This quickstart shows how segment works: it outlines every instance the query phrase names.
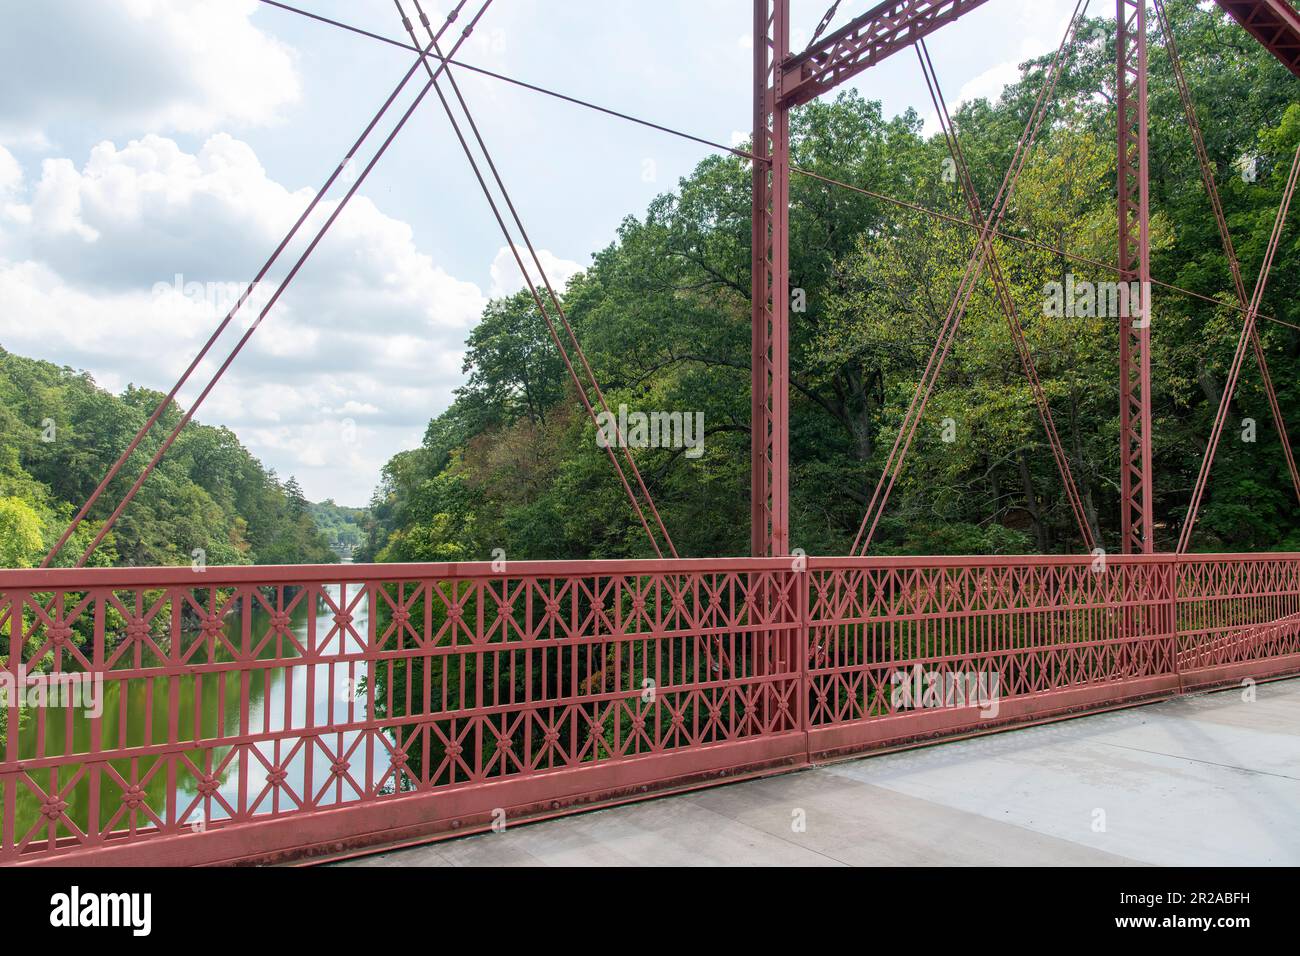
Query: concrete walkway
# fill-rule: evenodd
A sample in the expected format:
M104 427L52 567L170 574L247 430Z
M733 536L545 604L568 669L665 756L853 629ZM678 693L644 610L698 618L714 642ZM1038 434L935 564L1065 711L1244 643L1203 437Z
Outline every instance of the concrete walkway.
M1144 865L1300 865L1300 678L1257 686L1257 699L1247 703L1238 689L894 754L877 756L509 829L350 861L344 865L415 866L544 865Z

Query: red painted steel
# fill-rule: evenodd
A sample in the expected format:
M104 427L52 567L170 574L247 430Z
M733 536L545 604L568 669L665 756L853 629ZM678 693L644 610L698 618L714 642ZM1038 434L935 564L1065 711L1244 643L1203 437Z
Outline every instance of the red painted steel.
M824 33L836 16L841 0L834 0L818 24L809 43L809 47L813 47Z
M1151 288L1149 226L1149 171L1146 22L1145 0L1117 0L1117 30L1116 37L1117 89L1116 96L1118 140L1117 187L1120 280L1125 289L1138 289L1137 295L1130 294L1120 317L1120 442L1121 541L1124 553L1150 553L1154 550L1151 445L1151 371L1150 360Z
M1227 12L1293 73L1300 77L1300 14L1285 0L1216 0L1219 6Z
M1027 558L999 561L970 558L939 562L826 560L811 572L809 749L816 756L937 734L990 728L1012 720L1176 690L1175 637L1166 624L1135 637L1124 622L1136 614L1168 623L1174 570L1169 561L1130 559L1099 565L1084 559L1056 562Z
M6 735L0 767L0 863L214 863L272 859L388 840L421 838L680 786L797 767L823 757L1119 704L1240 679L1300 672L1300 554L865 558L788 558L788 111L979 5L983 0L886 1L823 40L834 5L808 51L790 58L788 0L755 0L754 275L754 558L288 567L0 570L0 674ZM1120 276L1142 283L1141 318L1149 318L1145 9L1141 0L1118 0ZM1147 322L1123 325L1124 548L1151 551L1150 376ZM1062 53L1086 8L1080 0L996 199L983 216L935 82L932 87L980 235L931 362L936 377L982 264L998 273L991 243L1056 83ZM1295 14L1268 0L1245 12L1247 27L1284 61ZM1236 382L1300 165L1298 150L1255 294L1247 304L1230 382ZM347 201L431 87L454 116L436 81L450 62L433 40L420 54L429 80L343 201ZM88 680L106 707L78 718L74 710L21 702ZM865 549L916 427L911 408L893 455L864 525ZM450 71L447 76L530 256L536 257ZM1213 454L1202 467L1186 538ZM553 289L545 291L571 336Z
M6 701L10 733L0 766L0 861L7 863L209 863L271 858L478 827L505 813L509 820L736 774L775 772L825 756L1179 692L1180 688L1300 669L1300 554L1203 556L1135 555L1100 562L1084 556L659 560L476 564L0 571L0 644L9 654L0 673L14 689L71 677L102 680L105 708L73 734L71 710L28 709L21 734L17 694Z
M754 0L754 114L752 183L751 320L751 553L756 556L789 554L789 451L788 447L789 311L789 112L781 103L783 77L779 65L789 54L789 0Z
M330 840L387 829L388 805L436 794L447 799L421 803L425 819L451 827L455 820L569 797L575 780L597 779L596 790L777 762L788 766L802 752L796 647L774 647L798 638L800 580L783 561L671 561L520 565L498 574L488 565L329 567L245 568L0 572L0 630L14 687L33 686L45 678L21 670L46 659L49 673L91 675L104 681L106 708L81 738L45 709L30 710L23 733L11 732L0 771L5 807L0 859L9 862L76 855L89 861L204 862L302 846L303 819L358 804L374 810L368 820L345 814ZM284 688L278 710L251 692L274 685ZM128 727L129 703L143 700L145 717ZM721 643L731 664L722 674L713 650ZM16 695L9 700L8 727L19 725Z
M983 4L987 0L886 0L820 41L815 40L809 49L793 57L783 59L782 72L785 78L779 103L787 108L809 101L950 23ZM823 29L833 9L819 29Z
M1176 563L1178 604L1178 668L1185 673L1282 659L1300 653L1300 566L1285 556L1256 555L1249 560L1220 560L1212 557L1184 556Z

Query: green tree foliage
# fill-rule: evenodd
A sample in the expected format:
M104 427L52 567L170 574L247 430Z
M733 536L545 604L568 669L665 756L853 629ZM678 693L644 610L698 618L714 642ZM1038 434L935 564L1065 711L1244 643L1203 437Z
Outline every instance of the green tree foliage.
M189 563L200 548L208 565L328 562L337 559L315 524L296 480L281 483L240 444L232 430L189 423L92 557L94 564L160 565ZM163 396L159 393L131 386L118 397L98 388L89 374L0 351L0 567L20 567L39 562ZM57 564L70 564L76 560L182 414L173 404L125 466L60 555Z
M35 510L19 497L0 498L0 567L19 568L31 567L40 554L43 543L41 519Z
M634 454L682 554L745 554L749 524L750 176L746 162L713 156L621 229L565 291L565 307L611 407L705 413L705 451L698 459L672 448L639 448ZM791 201L791 288L806 308L790 316L792 544L813 553L844 553L849 546L974 246L969 228L795 173ZM644 557L651 552L531 300L524 294L491 303L467 344L467 381L448 410L429 424L422 447L396 455L385 469L362 556L387 560L488 559L497 548L514 558ZM1115 262L1113 23L1096 19L1079 32L1049 117L1008 210L1004 230L1023 241L998 240L997 249L1094 532L1108 550L1118 549L1118 318L1085 307L1052 314L1048 284L1114 282L1114 273L1069 257ZM876 538L876 553L1077 552L1081 542L1002 312L986 279L978 285ZM1156 288L1153 320L1155 513L1158 548L1172 548L1184 517L1242 321L1161 38L1155 34L1151 54L1153 273L1210 300ZM1300 129L1292 75L1217 9L1178 3L1170 12L1244 272L1253 285ZM794 111L792 153L797 167L963 219L970 217L939 136L926 135L917 113L885 118L878 104L848 93ZM1251 550L1300 547L1300 515L1253 357L1245 366L1194 540L1197 549ZM1043 80L1048 56L1023 64L1021 77L996 100L964 103L954 118L985 209L995 195ZM1260 331L1293 440L1300 440L1300 342L1295 287L1300 280L1300 227L1291 222L1283 239L1266 296ZM1245 441L1247 418L1256 421L1256 441Z
M340 555L350 555L361 546L366 534L366 527L370 519L368 509L340 506L331 498L323 502L309 504L309 510L315 523L332 549Z

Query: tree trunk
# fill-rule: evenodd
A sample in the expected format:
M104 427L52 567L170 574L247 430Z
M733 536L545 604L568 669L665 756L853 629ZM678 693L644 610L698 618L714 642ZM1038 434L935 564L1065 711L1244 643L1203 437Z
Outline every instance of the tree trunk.
M1023 450L1018 453L1018 467L1026 502L1026 510L1033 521L1036 543L1039 553L1048 553L1049 543L1046 527L1042 519L1041 509L1033 487L1027 456Z

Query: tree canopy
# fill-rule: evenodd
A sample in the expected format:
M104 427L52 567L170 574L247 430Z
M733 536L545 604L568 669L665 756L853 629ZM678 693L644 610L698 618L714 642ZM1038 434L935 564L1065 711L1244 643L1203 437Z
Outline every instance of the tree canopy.
M317 528L295 479L282 483L243 447L232 430L190 422L94 554L91 564L166 565L202 560L206 564L272 564L335 561L334 553ZM0 567L27 567L39 562L164 395L130 385L119 397L99 388L89 374L0 351ZM173 403L112 483L55 562L63 566L75 561L183 413Z
M742 554L749 546L750 175L746 161L715 155L622 227L564 292L564 305L611 407L704 413L705 451L694 459L671 447L633 452L682 555ZM975 241L969 228L796 173L791 186L790 284L800 307L791 313L791 544L812 553L846 553ZM492 302L467 341L466 380L449 409L430 423L421 446L391 459L372 503L374 521L361 556L389 560L489 559L497 548L518 559L644 556L652 554L529 296L522 294ZM1080 31L1045 128L1010 206L1004 230L1027 243L1001 239L996 246L1093 529L1105 548L1119 549L1118 319L1086 308L1050 315L1051 284L1110 282L1116 276L1053 251L1105 262L1116 261L1114 23L1095 19ZM986 278L977 289L879 531L876 553L1069 552L1082 546L1001 310ZM1172 549L1185 514L1242 321L1163 45L1155 33L1151 53L1153 274L1213 301L1158 288L1153 313L1155 514L1158 548ZM1253 282L1300 131L1293 76L1218 10L1182 4L1170 12L1243 269ZM850 92L793 111L792 162L803 169L963 219L969 217L941 136L928 134L917 112L886 118L879 105ZM1300 516L1257 370L1251 359L1242 376L1193 543L1201 550L1300 548ZM1030 61L997 100L965 102L953 117L984 207L997 191L1046 69L1047 57ZM1300 230L1292 222L1283 238L1267 293L1259 329L1287 421L1300 423L1296 284L1300 277Z

